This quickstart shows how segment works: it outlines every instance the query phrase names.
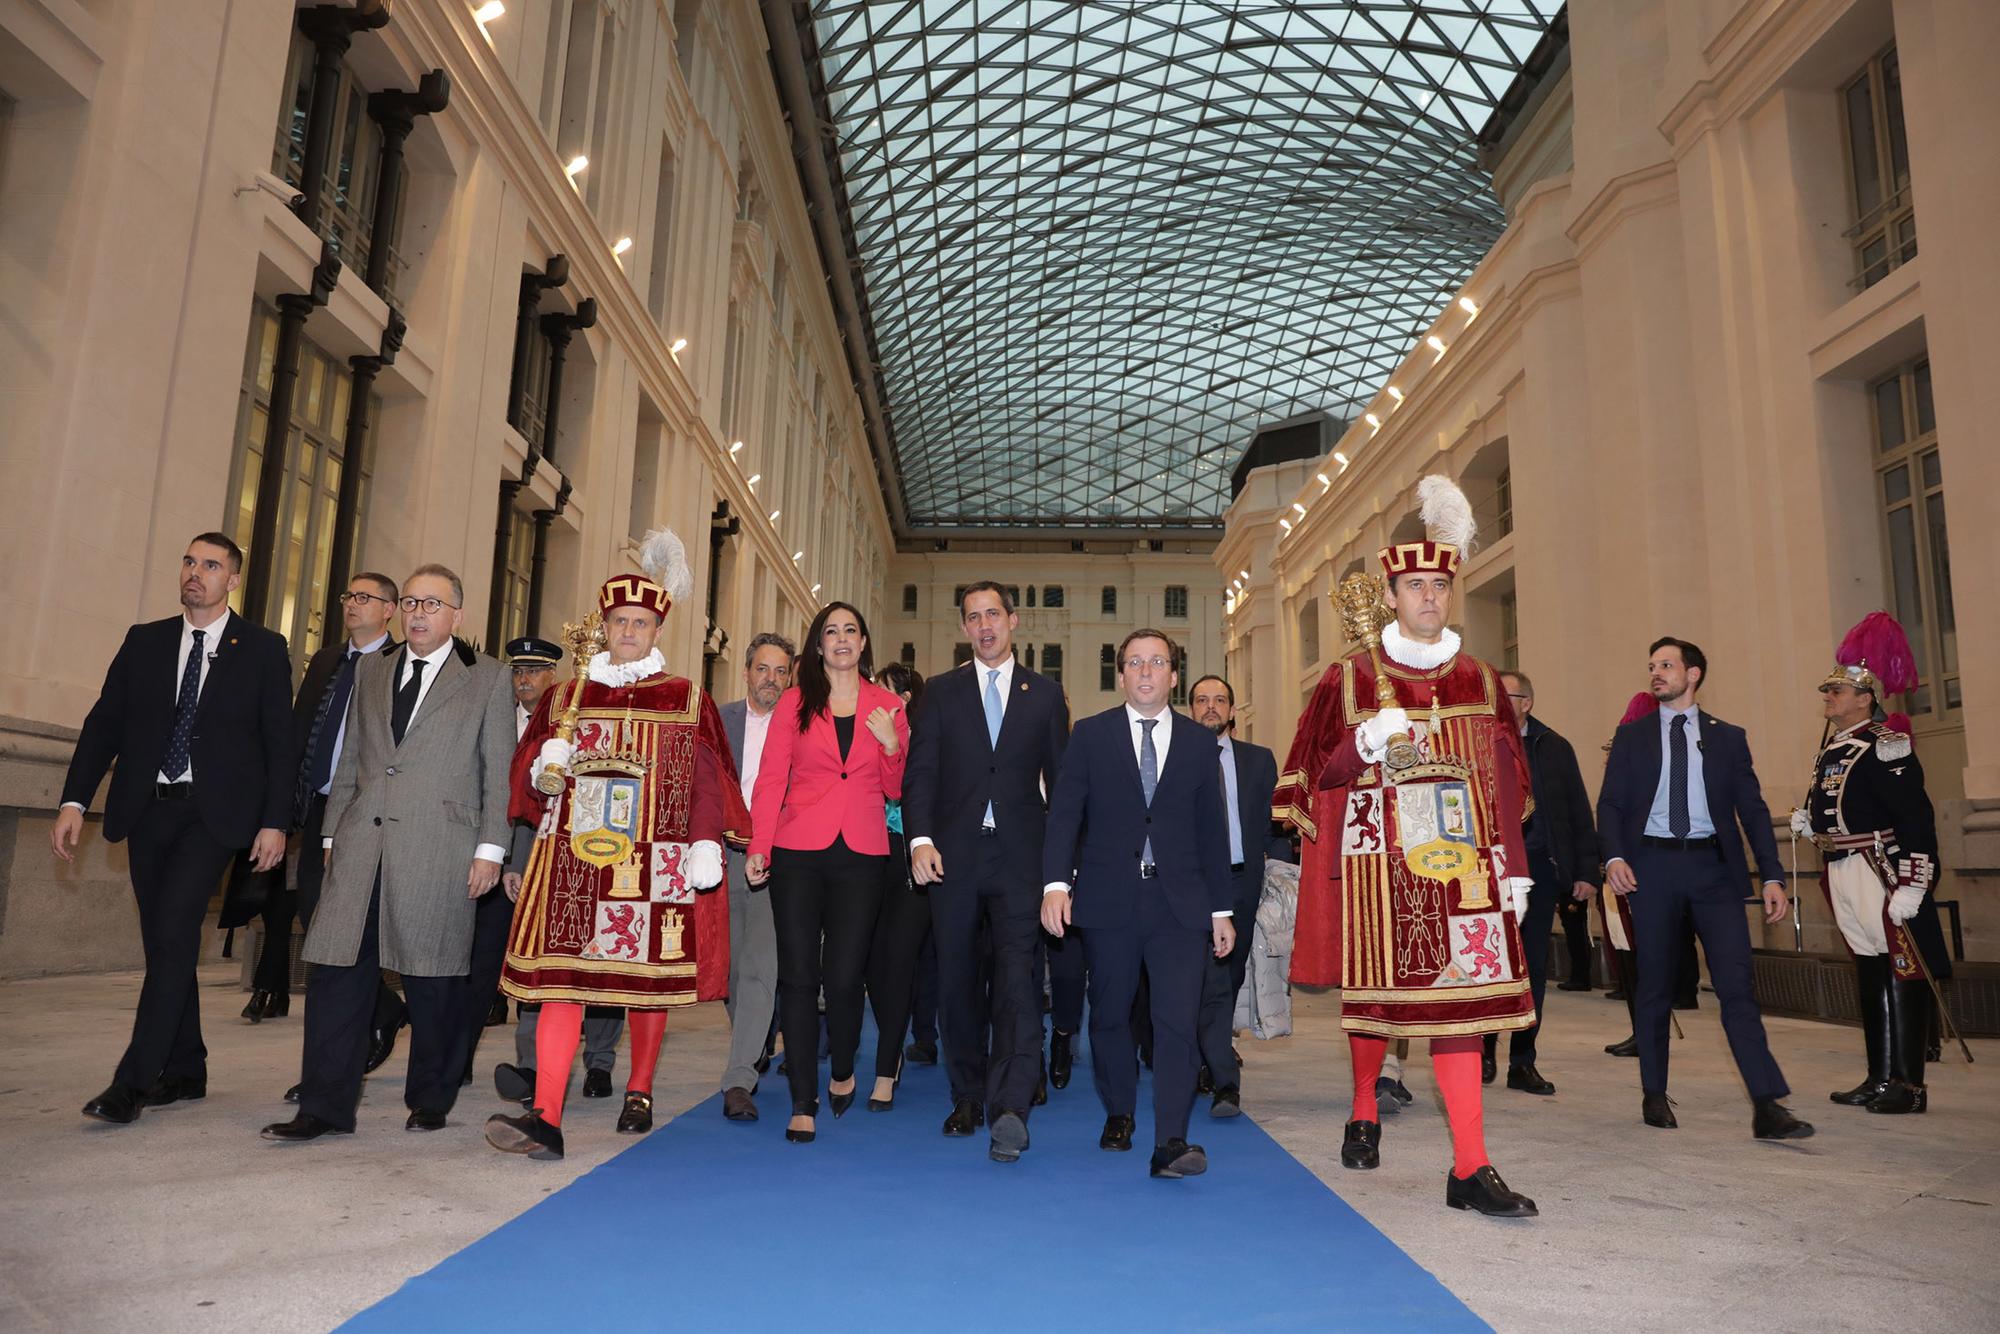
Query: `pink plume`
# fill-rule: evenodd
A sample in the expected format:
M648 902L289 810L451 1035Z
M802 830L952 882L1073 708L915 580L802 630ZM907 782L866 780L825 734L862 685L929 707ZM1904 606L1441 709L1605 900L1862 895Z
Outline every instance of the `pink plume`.
M1889 730L1909 735L1912 730L1912 721L1909 715L1899 712L1892 712L1886 715L1884 724Z
M1658 701L1648 692L1642 691L1635 694L1629 703L1620 721L1620 726L1633 722L1657 711Z
M1898 694L1914 688L1919 682L1914 656L1903 628L1885 611L1876 611L1867 615L1849 631L1837 650L1836 661L1842 666L1866 665L1880 681L1886 694Z

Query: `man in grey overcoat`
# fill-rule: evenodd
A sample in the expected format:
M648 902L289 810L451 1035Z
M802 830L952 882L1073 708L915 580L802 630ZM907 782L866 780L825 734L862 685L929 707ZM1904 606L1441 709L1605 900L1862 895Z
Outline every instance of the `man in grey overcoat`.
M466 1058L464 1030L457 1021L474 932L477 899L496 890L505 858L510 765L515 747L514 701L507 669L455 639L464 600L461 580L443 566L425 565L406 580L401 601L406 641L400 652L361 659L348 707L346 736L324 811L326 878L302 957L315 966L306 994L303 1075L296 1118L264 1127L265 1139L297 1142L354 1130L378 972L385 968L400 973L411 1018L406 1129L441 1129L456 1098Z

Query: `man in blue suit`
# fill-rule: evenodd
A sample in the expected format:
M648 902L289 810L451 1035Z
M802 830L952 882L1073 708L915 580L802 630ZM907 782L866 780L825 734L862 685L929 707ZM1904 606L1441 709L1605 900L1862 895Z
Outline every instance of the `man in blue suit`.
M1198 1064L1196 1029L1207 957L1227 958L1236 941L1221 772L1212 732L1167 707L1177 680L1174 645L1161 631L1146 629L1129 633L1117 654L1125 703L1077 724L1051 796L1043 859L1042 925L1058 938L1072 925L1082 932L1089 978L1090 1042L1098 1087L1108 1114L1099 1147L1120 1152L1132 1148L1138 1063L1129 1020L1142 966L1149 976L1153 1033L1155 1144L1149 1170L1154 1177L1177 1178L1206 1171L1205 1151L1185 1141Z
M1622 726L1615 735L1597 808L1608 883L1615 893L1631 896L1639 956L1635 1018L1646 1125L1670 1129L1677 1125L1667 1094L1668 1034L1677 944L1683 921L1690 918L1706 954L1730 1047L1754 1104L1753 1133L1759 1139L1805 1138L1814 1132L1778 1101L1790 1091L1770 1051L1754 995L1750 939L1742 911L1742 888L1749 874L1739 824L1755 853L1767 923L1781 922L1789 907L1770 819L1743 730L1698 709L1694 696L1706 677L1706 656L1692 643L1666 636L1649 647L1649 683L1659 711Z

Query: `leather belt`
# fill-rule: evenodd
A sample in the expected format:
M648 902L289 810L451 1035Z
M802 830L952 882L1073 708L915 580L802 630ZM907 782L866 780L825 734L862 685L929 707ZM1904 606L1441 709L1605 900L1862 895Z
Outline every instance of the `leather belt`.
M1142 863L1139 868L1139 874L1142 879L1147 879L1156 878L1158 874L1158 869L1156 865Z
M992 825L982 825L979 829L979 837L989 838L997 836L997 828Z
M1689 849L1719 850L1720 846L1719 839L1713 835L1698 838L1694 837L1680 838L1644 835L1640 842L1645 846L1682 850Z
M190 799L192 792L192 780L185 780L178 782L155 782L155 799L162 801L177 801Z
M1230 868L1232 873L1241 873L1245 868L1247 863L1239 861L1231 864Z

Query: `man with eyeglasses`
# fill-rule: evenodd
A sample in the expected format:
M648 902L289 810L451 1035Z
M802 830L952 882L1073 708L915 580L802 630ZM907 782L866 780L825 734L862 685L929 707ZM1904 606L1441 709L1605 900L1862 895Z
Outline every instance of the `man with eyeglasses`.
M264 1127L264 1138L292 1143L354 1130L381 968L401 974L412 1028L405 1092L409 1131L441 1130L457 1095L466 1060L461 1015L478 899L498 887L508 844L508 775L515 748L514 700L506 670L455 638L464 602L462 582L446 567L425 564L406 579L400 604L407 641L398 652L359 659L345 719L346 734L323 814L326 879L302 956L317 966L308 987L302 1081L296 1118Z

